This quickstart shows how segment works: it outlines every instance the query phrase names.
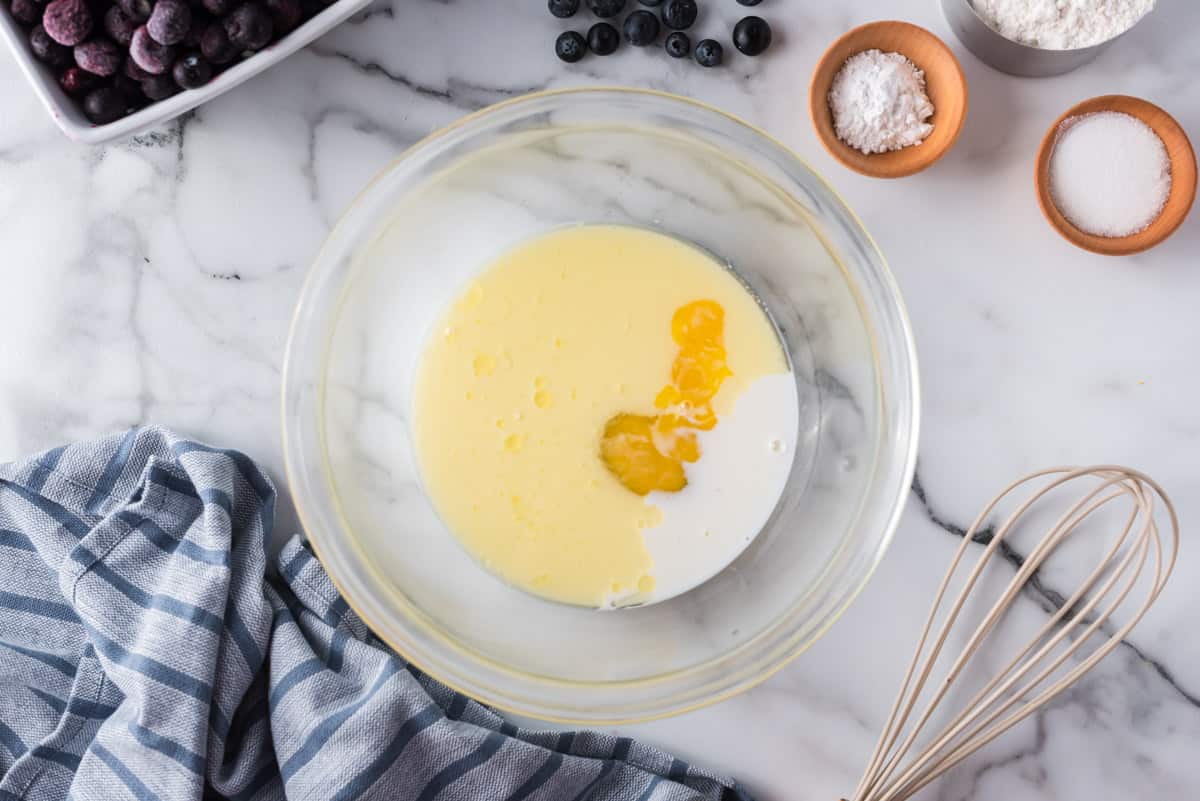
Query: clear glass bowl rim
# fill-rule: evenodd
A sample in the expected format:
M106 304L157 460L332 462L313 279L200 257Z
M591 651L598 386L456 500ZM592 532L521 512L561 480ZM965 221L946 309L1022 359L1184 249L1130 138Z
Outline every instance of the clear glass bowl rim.
M309 270L299 294L288 335L282 372L281 423L285 473L302 530L341 596L376 635L411 664L447 686L491 706L512 713L570 725L621 725L666 717L709 706L753 688L778 672L824 635L864 589L892 541L915 473L921 404L915 340L903 298L882 253L857 216L828 182L794 151L757 126L702 101L658 90L602 86L539 91L488 106L438 129L408 147L372 178L335 222ZM610 712L601 704L571 704L565 707L543 702L527 694L540 686L604 692L615 698L622 692L666 684L663 676L608 682L579 682L534 676L495 665L501 674L521 677L533 683L516 691L465 680L432 666L412 644L393 637L359 604L338 571L333 535L323 530L304 490L313 477L301 464L301 433L289 398L297 363L302 357L300 341L313 307L321 304L314 289L328 276L320 274L330 243L383 179L405 161L443 144L454 135L480 134L505 113L526 106L531 114L541 111L539 104L570 101L574 96L604 96L639 97L662 105L665 113L674 103L695 113L707 114L754 140L757 155L767 150L778 166L786 165L810 179L807 188L843 212L843 225L872 256L867 277L879 289L874 293L891 317L894 356L900 363L898 409L894 420L881 408L882 423L894 423L901 440L894 453L881 453L879 461L889 461L886 488L873 481L867 491L887 508L866 568L822 610L816 626L808 621L805 635L776 637L768 652L747 668L732 669L724 680L686 688L632 711ZM707 663L668 675L683 678L712 666ZM432 632L461 653L463 648L437 632ZM746 652L745 646L712 661Z

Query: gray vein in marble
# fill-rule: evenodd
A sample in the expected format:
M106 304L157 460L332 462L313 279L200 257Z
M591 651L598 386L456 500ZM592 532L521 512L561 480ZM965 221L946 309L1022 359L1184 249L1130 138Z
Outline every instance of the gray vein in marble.
M1151 656L1126 638L1120 645L1131 651L1144 664L1149 667L1189 705L1200 708L1200 697L1183 687L1175 678L1172 671L1160 660ZM1046 585L1036 570L1023 589L1023 593L1034 600L1045 613L1052 614L1062 608L1067 598L1059 591ZM967 535L965 528L947 520L937 513L929 500L918 473L914 473L912 491L927 519L948 534L960 539ZM1003 539L997 548L997 553L1015 570L1020 570L1026 558ZM995 526L989 525L975 532L971 541L981 545L986 545L991 542L995 534ZM1100 628L1104 633L1111 633L1111 626L1106 624Z
M951 781L936 782L938 801L967 801L975 796L981 781L990 773L1017 765L1028 760L1037 761L1037 771L1031 782L1038 788L1043 788L1047 779L1047 770L1040 762L1048 740L1045 716L1049 710L1042 709L1033 714L1034 728L1034 738L1031 744L1001 758L981 761L972 767L966 780L967 789L964 793L956 787L957 782Z
M540 90L542 85L533 85L510 87L488 85L450 77L445 87L432 86L419 83L405 76L388 69L377 61L364 59L345 51L326 48L314 43L306 51L321 58L343 61L362 74L381 77L392 83L400 85L421 96L447 102L454 107L469 111L474 111L504 99L516 97Z
M379 18L391 20L395 20L395 14L394 9L390 6L369 8L349 20L346 24L355 25L360 25L365 23L374 18Z

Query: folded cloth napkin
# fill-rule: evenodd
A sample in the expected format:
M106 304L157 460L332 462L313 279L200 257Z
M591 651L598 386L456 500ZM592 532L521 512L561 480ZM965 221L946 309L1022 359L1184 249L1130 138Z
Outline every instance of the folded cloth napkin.
M294 801L369 799L441 801L745 799L732 782L623 737L593 732L564 733L525 731L424 675L377 641L341 598L303 541L291 539L269 576L265 545L273 524L275 489L260 468L246 456L183 439L149 426L97 441L57 448L0 470L0 799L138 801L290 799Z

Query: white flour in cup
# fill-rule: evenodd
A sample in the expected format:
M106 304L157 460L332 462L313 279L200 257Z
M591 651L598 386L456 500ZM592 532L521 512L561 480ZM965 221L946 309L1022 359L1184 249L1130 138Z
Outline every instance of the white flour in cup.
M1029 46L1053 50L1067 50L1093 46L1118 36L1131 28L1155 6L1155 0L971 0L973 8L988 25L1006 38Z

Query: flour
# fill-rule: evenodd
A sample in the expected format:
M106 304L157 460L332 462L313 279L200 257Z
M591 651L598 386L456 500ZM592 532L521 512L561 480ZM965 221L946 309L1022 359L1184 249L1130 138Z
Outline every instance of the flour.
M828 97L836 134L842 141L866 154L888 152L919 144L932 132L934 126L926 121L934 114L934 108L925 91L924 73L901 54L872 49L851 56L838 71L832 82Z
M1043 49L1064 50L1093 46L1114 38L1132 27L1155 6L1155 0L972 0L973 8L989 26L1008 39Z

